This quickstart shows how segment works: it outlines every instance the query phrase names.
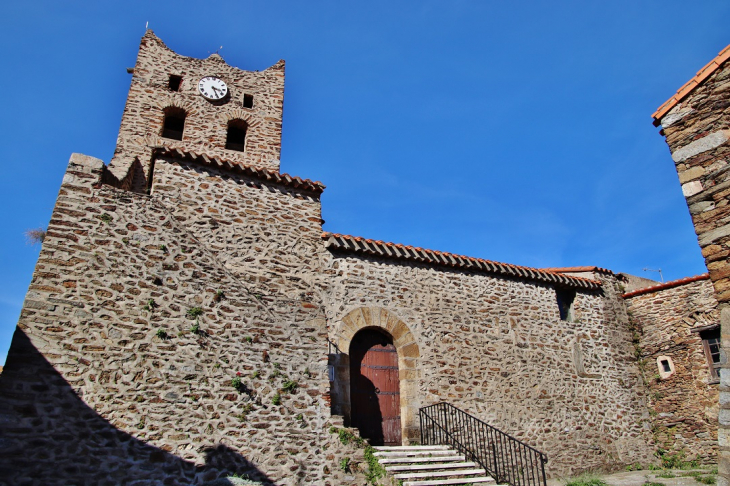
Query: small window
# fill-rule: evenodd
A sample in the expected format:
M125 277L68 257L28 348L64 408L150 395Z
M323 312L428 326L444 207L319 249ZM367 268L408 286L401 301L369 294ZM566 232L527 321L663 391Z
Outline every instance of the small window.
M243 101L243 107L246 108L252 108L253 106L253 95L248 94L244 94Z
M164 119L162 133L162 137L177 140L182 140L186 115L185 111L182 108L170 107L164 111L165 116Z
M664 372L667 373L672 372L671 367L668 360L661 360L661 365Z
M242 120L237 119L229 121L225 148L231 150L239 151L243 152L245 148L245 143L248 125Z
M671 357L667 356L658 356L656 360L660 380L664 380L667 379L673 375L675 371L675 367Z
M571 322L573 321L573 304L576 294L575 290L569 289L564 289L556 288L556 297L561 320Z
M169 85L168 85L170 90L176 92L180 91L181 84L182 78L181 76L174 75L170 75L169 78Z
M718 382L720 378L721 358L721 347L720 328L707 330L700 333L705 353L710 371L711 382Z

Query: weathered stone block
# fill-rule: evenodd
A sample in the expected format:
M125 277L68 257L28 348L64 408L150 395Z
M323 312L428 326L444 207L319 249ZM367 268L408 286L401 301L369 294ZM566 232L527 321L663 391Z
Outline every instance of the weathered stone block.
M701 181L693 181L682 184L682 192L685 197L690 197L701 192L704 188Z
M403 353L404 357L415 358L420 356L418 345L414 342L413 342L401 348L399 351Z
M702 167L692 167L687 170L679 172L679 177L680 183L684 184L689 181L699 178L704 175L705 171Z
M698 238L700 246L704 247L722 238L727 237L730 233L730 224L725 224L722 226L717 228L710 231L704 232L698 235Z
M699 154L713 149L725 143L730 137L730 131L726 130L723 130L711 133L677 150L673 151L672 157L675 162L681 162L689 158Z

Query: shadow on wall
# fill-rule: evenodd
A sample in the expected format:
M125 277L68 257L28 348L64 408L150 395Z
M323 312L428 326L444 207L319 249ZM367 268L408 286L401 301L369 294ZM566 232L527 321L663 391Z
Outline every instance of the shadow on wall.
M371 380L362 375L358 375L353 377L353 389L351 393L352 399L352 427L357 428L360 432L361 437L368 439L371 445L384 445L383 419L381 411L376 387Z
M40 353L21 329L16 329L3 373L0 376L0 485L30 485L34 484L55 485L145 485L149 484L182 485L200 484L233 474L247 475L252 479L270 485L275 483L244 457L222 444L205 450L205 465L197 465L159 448L150 445L116 428L87 405L76 393L69 384Z

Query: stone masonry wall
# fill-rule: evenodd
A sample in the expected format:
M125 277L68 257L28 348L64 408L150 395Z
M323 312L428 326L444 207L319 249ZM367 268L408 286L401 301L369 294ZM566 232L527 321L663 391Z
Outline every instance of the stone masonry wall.
M327 430L333 425L324 396L327 389L327 331L313 294L306 294L306 268L286 269L288 263L318 238L319 196L224 174L213 175L199 167L159 159L151 197L99 185L104 168L100 160L74 154L63 182L0 384L0 484L197 484L231 473L246 473L269 484L345 484L358 478L345 475L336 465L344 457L361 460L361 453L340 443ZM237 253L228 261L220 258L223 242L234 242ZM252 272L246 261L267 267ZM231 380L242 380L237 390Z
M311 192L169 157L155 159L151 195L118 190L100 183L105 169L100 161L75 154L69 164L0 384L0 473L11 485L44 481L48 484L108 484L161 481L165 484L196 484L237 471L274 484L358 484L362 476L343 473L337 466L342 458L362 461L361 451L341 444L327 431L343 419L330 416L330 384L326 367L330 345L356 312L375 320L373 308L382 309L397 317L394 338L407 334L399 353L412 364L400 373L412 389L405 390L404 419L411 439L418 407L446 399L548 453L548 473L554 475L651 460L641 382L634 360L625 314L613 276L592 276L604 280L603 293L577 293L574 306L575 322L560 321L552 286L445 269L332 254L322 245L319 195ZM67 465L63 471L46 467L49 462ZM288 392L286 381L296 382L296 389Z
M125 176L134 159L138 158L146 178L148 172L153 146L169 145L215 157L221 157L236 163L278 171L281 146L284 80L284 60L260 72L244 71L228 65L216 53L205 59L196 59L178 55L165 46L149 29L142 39L127 101L122 118L117 146L110 168L120 180ZM165 109L169 107L183 108L187 113L182 141L172 140L161 137ZM228 86L230 95L225 99L217 102L206 101L198 92L198 80L207 75L220 77ZM232 119L240 119L249 124L244 152L225 149L228 122ZM174 92L168 88L170 75L182 76L180 91ZM243 98L245 94L253 95L253 108L243 108Z
M332 341L342 343L341 335L354 310L365 307L362 326L372 325L379 308L403 322L414 338L418 349L398 349L399 353L415 359L416 383L401 414L405 430L418 421L418 407L446 400L548 454L548 475L567 475L590 469L610 469L636 462L647 463L653 460L644 391L634 354L627 319L615 277L603 277L604 294L578 292L574 302L575 322L560 321L555 290L548 285L412 264L335 253L328 263L332 289L326 299L327 317ZM344 343L340 352L349 352Z
M699 242L715 291L721 314L722 347L730 350L730 244L730 151L730 63L724 62L706 79L659 120L674 160L680 183L690 211ZM718 485L730 486L730 387L730 372L724 371L721 377L719 401L720 405L718 439L719 451L718 466L719 472ZM727 370L727 359L723 352L723 368Z
M654 434L657 445L671 454L682 453L689 459L699 458L704 463L714 463L717 459L718 386L712 379L700 335L691 329L719 323L719 315L712 285L709 280L701 280L663 290L644 293L626 299L630 318L637 331L637 350L644 364L644 371L648 387ZM656 359L661 357L670 359L675 371L666 378Z
M730 211L728 200L730 193L730 144L726 143L730 135L730 65L726 65L712 75L685 100L673 108L662 120L662 129L671 151L698 237L699 243L720 302L730 302L730 268L727 263L730 252L730 225L727 221Z

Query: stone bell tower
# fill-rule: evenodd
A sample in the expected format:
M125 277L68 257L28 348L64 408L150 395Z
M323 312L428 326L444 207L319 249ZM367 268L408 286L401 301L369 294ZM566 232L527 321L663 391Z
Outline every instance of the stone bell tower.
M109 168L111 173L126 188L141 192L148 188L154 149L165 147L216 158L234 164L259 168L278 172L281 142L285 65L283 60L260 72L244 71L228 65L217 53L205 59L196 59L178 55L168 47L149 29L142 38L135 68L131 70L133 77L122 119L114 157Z

